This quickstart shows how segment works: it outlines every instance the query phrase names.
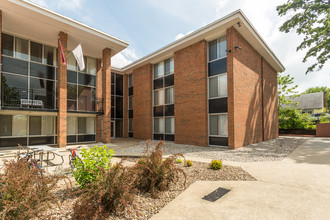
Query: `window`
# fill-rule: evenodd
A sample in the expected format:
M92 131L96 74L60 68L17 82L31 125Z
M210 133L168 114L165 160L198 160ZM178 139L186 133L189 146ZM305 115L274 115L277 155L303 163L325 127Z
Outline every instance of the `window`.
M70 53L67 58L67 68L68 70L77 71L77 65L76 60L73 54L71 53Z
M166 88L165 91L165 104L173 104L174 102L174 87L170 87L172 88Z
M210 61L226 57L227 53L227 51L226 53L227 47L226 36L225 36L218 39L214 40L210 42L209 43L209 61Z
M86 118L82 117L79 117L78 120L78 134L86 134Z
M86 133L89 134L95 134L95 118L91 117L87 117L86 120Z
M84 64L87 65L87 73L92 75L96 75L97 71L97 60L93 58L88 57L87 60L88 61Z
M23 39L19 38L16 37L15 40L15 57L18 58L26 60L28 59L28 40Z
M160 90L158 90L154 91L154 106L160 105L164 105L164 90L162 89Z
M128 87L130 87L128 88L133 87L133 76L131 73L128 77Z
M52 116L42 116L42 135L53 135L54 133L54 117Z
M14 40L14 37L10 35L4 34L0 35L2 36L1 41L1 49L2 55L5 55L13 57Z
M211 78L209 78L209 98L222 97L226 97L227 95L227 74L222 74Z
M41 116L30 116L29 127L29 134L32 135L41 135Z
M54 65L54 48L49 46L46 46L45 44L44 48L44 52L43 63L46 64L50 65Z
M77 134L77 117L67 117L67 134L69 135L73 135Z
M164 63L163 61L159 63L154 65L154 77L155 79L161 77L165 76L164 75Z
M131 110L133 109L133 98L131 95L129 98L129 102L128 109Z
M213 136L222 136L227 137L228 135L228 115L226 114L220 114L218 115L210 115L209 119L210 121L210 135Z
M174 59L172 56L172 58L165 60L165 75L168 75L174 73Z
M128 130L129 132L133 132L133 119L131 118L129 118L129 123Z
M37 43L35 42L31 42L31 61L33 61L41 63L42 61L42 44Z
M154 118L154 133L164 133L165 129L163 128L165 128L164 124L165 126L164 122L164 118Z
M0 122L1 120L0 127L0 136L12 136L12 116L10 115L0 115Z
M13 122L12 129L13 127L12 134L14 136L26 136L27 132L27 116L25 115L13 115Z
M165 133L170 134L174 134L174 117L170 117L172 118L165 118Z

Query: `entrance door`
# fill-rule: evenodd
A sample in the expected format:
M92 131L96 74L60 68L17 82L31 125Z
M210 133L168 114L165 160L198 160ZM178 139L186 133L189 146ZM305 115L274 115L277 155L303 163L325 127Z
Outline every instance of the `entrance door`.
M111 138L114 138L115 136L115 122L113 121L111 121Z

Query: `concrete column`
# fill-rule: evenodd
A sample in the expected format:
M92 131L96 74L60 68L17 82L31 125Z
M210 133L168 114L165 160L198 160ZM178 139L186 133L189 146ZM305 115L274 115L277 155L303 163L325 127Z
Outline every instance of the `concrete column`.
M58 147L66 147L67 141L67 66L63 64L60 46L58 41L58 97L58 106L57 127L57 141ZM58 36L61 42L65 58L67 61L67 34L63 32L60 32Z
M103 101L102 100L102 59L98 59L97 62L97 74L96 81L97 79L96 94L97 104L96 109L97 107L97 112L101 112L102 108ZM103 136L101 134L102 130L102 124L101 126L102 119L101 121L102 117L103 116L99 115L96 118L96 140L97 142L101 142L102 141L101 137Z
M110 143L111 141L111 49L107 48L106 47L103 51L102 59L103 63L102 72L102 84L103 104L103 112L104 112L102 120L102 141L105 143Z

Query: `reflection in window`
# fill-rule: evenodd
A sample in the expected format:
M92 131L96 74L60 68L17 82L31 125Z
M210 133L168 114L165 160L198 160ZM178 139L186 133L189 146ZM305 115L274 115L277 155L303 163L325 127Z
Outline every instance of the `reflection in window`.
M41 63L42 61L42 44L37 43L35 42L31 42L31 61L37 62Z
M18 58L26 60L28 59L28 40L26 40L19 38L16 37L15 40L15 57Z
M6 34L2 33L1 38L1 51L2 55L13 56L14 39L14 37Z

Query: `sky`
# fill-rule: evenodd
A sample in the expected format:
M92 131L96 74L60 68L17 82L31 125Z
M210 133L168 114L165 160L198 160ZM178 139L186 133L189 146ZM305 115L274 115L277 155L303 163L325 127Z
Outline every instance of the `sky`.
M288 17L279 17L275 7L286 2L286 0L209 0L94 0L29 0L50 9L100 30L130 43L129 47L112 58L112 65L118 67L124 66L135 60L144 56L172 42L177 39L210 23L238 9L241 9L284 66L287 69L281 74L289 74L295 78L294 82L298 85L298 91L303 93L308 87L322 86L326 86L330 87L330 63L328 62L321 71L305 74L307 67L314 63L315 60L310 60L304 64L302 61L306 51L296 51L296 47L302 42L303 36L299 36L293 31L289 33L280 32L279 27Z

